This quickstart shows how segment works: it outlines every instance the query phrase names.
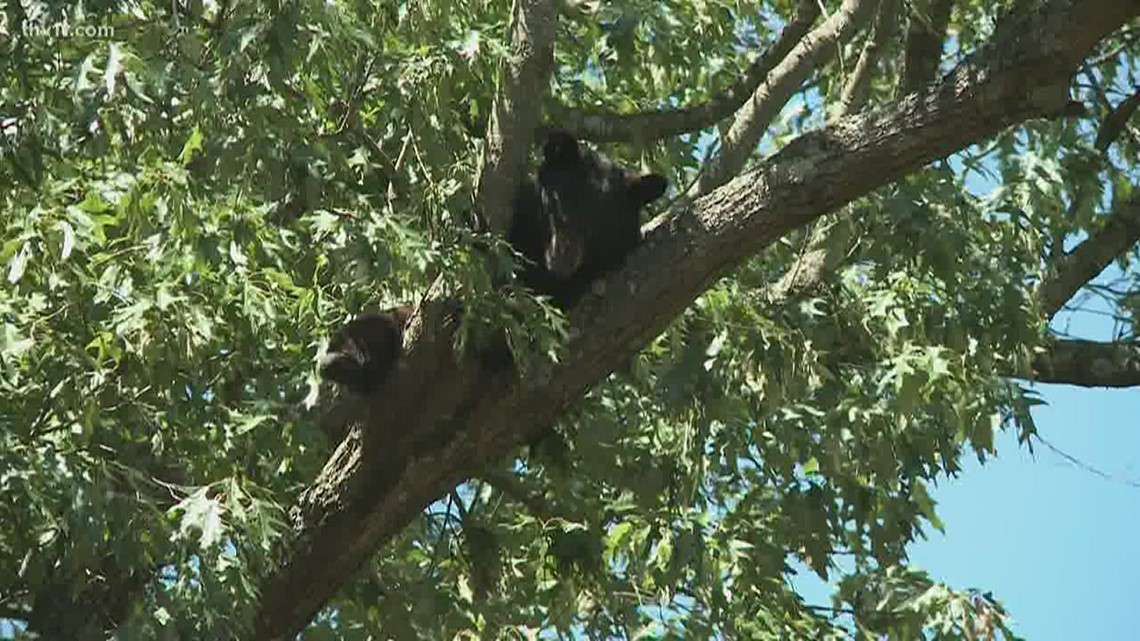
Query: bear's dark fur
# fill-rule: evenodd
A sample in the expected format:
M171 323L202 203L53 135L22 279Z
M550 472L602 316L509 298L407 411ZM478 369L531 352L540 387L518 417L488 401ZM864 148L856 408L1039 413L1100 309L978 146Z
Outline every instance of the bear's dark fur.
M341 384L354 393L363 396L380 387L388 375L402 348L403 330L413 310L412 306L401 306L381 312L371 312L362 314L341 327L330 341L327 352L320 364L320 371L323 378Z
M640 241L640 212L645 205L664 194L668 179L656 174L636 174L581 145L566 132L552 132L546 140L537 179L525 178L516 194L508 242L526 261L518 275L520 282L537 293L550 296L558 307L568 309L589 290L592 283L618 267ZM404 327L412 309L404 306L377 313L363 314L341 328L332 340L320 368L322 376L364 396L381 386L399 355Z
M636 174L601 155L583 147L566 132L553 132L546 139L537 181L525 181L517 195L508 241L527 261L519 276L521 283L537 293L548 295L563 309L567 309L589 290L592 283L618 267L641 240L640 213L644 206L664 194L668 179L656 174Z

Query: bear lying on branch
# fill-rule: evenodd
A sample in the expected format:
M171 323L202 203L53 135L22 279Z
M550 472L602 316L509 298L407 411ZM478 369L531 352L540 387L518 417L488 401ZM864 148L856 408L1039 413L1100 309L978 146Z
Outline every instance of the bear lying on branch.
M515 195L508 242L525 260L518 281L538 294L549 296L563 311L573 306L590 288L593 282L619 267L641 240L640 215L642 208L665 193L668 179L658 174L638 174L583 146L568 133L556 131L549 134L543 148L543 160L536 180L526 176ZM387 310L362 314L337 330L319 367L323 378L338 383L356 394L367 396L385 381L400 354L403 330L413 309L408 305Z

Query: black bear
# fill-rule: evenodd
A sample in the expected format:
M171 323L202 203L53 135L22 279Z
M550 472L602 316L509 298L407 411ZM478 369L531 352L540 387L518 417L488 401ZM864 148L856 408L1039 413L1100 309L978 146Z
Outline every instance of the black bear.
M508 242L526 261L518 277L521 283L537 293L550 296L557 305L566 310L588 291L593 282L618 267L640 241L640 212L645 205L664 194L668 179L656 174L635 174L591 150L582 148L568 132L551 132L545 143L537 180L525 177L516 195ZM333 338L320 368L323 377L365 396L380 386L389 374L401 349L403 330L412 309L407 306L361 315L341 328Z
M518 277L523 284L537 293L549 295L560 308L567 309L588 291L593 282L617 268L641 240L640 213L644 206L663 195L667 187L667 179L657 174L635 174L600 154L584 148L568 133L555 130L546 139L537 181L525 180L517 196L508 241L527 261Z
M412 306L400 306L383 312L373 312L361 314L340 328L330 341L326 355L321 360L320 371L323 378L340 384L355 394L365 396L380 386L388 375L399 354L402 346L403 330L413 310Z

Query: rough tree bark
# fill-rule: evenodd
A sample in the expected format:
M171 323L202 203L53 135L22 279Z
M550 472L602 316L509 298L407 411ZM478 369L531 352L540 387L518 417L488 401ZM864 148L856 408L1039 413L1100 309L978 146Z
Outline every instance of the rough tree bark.
M923 88L935 76L942 58L943 46L954 0L920 0L914 4L906 37L906 43L902 63L902 71L898 90L901 96Z
M1072 339L1054 341L1034 359L1032 379L1038 382L1067 384L1088 387L1126 388L1140 385L1140 343L1107 343Z
M1097 276L1115 259L1140 241L1140 194L1134 194L1107 214L1105 225L1059 259L1039 286L1038 291L1043 314L1051 319L1089 282ZM1021 377L1035 382L1068 384L1085 387L1128 387L1140 385L1140 343L1105 343L1082 340L1052 340L1034 357L1030 371Z
M1067 107L1070 76L1095 44L1140 10L1138 0L1051 0L1010 24L999 25L994 42L926 92L910 94L885 113L851 116L795 141L753 171L741 175L649 226L646 242L633 255L624 269L605 280L606 290L623 294L588 298L569 313L572 330L563 362L542 366L524 381L507 374L482 371L475 359L454 360L450 346L447 307L434 293L412 318L399 371L371 403L369 418L353 428L291 512L293 535L282 550L281 566L264 584L255 635L259 640L292 637L378 547L394 536L425 507L459 483L507 455L651 339L718 277L792 230L924 165L1027 119L1060 115Z
M530 145L541 118L539 96L544 95L553 61L553 48L557 23L556 7L554 0L516 0L512 8L511 34L512 54L501 66L499 84L491 113L476 191L479 208L494 230L502 234L510 225L510 206L520 178L524 173Z
M870 22L878 6L878 0L845 0L839 10L805 36L771 72L736 113L732 123L722 140L719 154L704 167L697 181L689 191L689 195L694 197L708 193L726 183L741 170L772 121L787 102L822 61L832 56L865 25Z

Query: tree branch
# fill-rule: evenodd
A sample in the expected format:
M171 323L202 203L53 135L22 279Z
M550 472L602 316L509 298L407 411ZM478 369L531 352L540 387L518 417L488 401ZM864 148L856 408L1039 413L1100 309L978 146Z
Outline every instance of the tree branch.
M418 443L400 439L405 428L459 421L483 388L505 375L479 377L477 368L462 368L455 373L450 337L455 330L455 307L446 302L444 281L436 280L410 318L404 332L404 351L398 363L394 384L386 386L384 395L370 399L364 421L353 425L328 460L321 473L289 513L297 527L294 538L283 541L278 552L281 558L327 559L329 550L321 550L328 541L356 541L333 555L337 559L314 573L312 581L294 573L299 565L288 566L266 582L254 626L255 639L274 639L297 634L375 547L375 541L360 537L356 521L363 520L373 487L399 477L413 458L409 449ZM505 235L511 221L512 204L541 116L541 97L545 94L553 61L557 16L555 0L514 0L510 30L512 55L503 62L487 131L476 186L476 203L492 230ZM436 394L439 412L419 407L424 394ZM382 428L362 430L362 424L384 423Z
M1056 340L1034 358L1032 375L1026 378L1039 382L1067 384L1085 387L1105 387L1120 388L1140 385L1140 343L1106 343L1082 340Z
M943 51L943 45L954 0L916 0L906 36L906 44L898 94L902 95L917 91L935 81Z
M850 225L847 221L841 219L850 212L845 211L840 213L839 219L827 224L818 221L812 228L804 250L791 267L779 280L763 288L758 299L769 304L783 304L814 289L830 274L842 265L855 241Z
M708 193L729 181L743 166L759 142L768 125L814 70L857 32L872 16L879 0L845 0L838 11L804 37L772 71L735 115L734 121L722 141L719 155L707 165L688 195L694 197Z
M529 149L541 120L541 98L545 95L553 62L553 51L557 22L556 6L554 0L515 0L512 10L511 33L511 56L500 66L500 78L489 121L476 189L478 205L492 229L504 235L510 224L510 207L521 176L525 175Z
M548 520L559 519L576 522L588 522L587 518L583 515L569 513L552 504L546 497L528 488L525 483L514 474L509 472L497 470L482 471L477 475L502 494L522 507L533 516L542 520Z
M743 105L773 68L786 57L793 47L803 39L820 12L818 0L801 0L793 18L785 27L776 42L753 63L738 83L704 104L676 109L661 109L630 114L603 113L571 109L558 112L555 119L557 127L571 132L578 138L600 142L621 141L651 141L706 128L730 116Z
M24 617L30 630L44 638L83 641L105 639L107 630L113 630L127 618L135 598L152 577L148 571L137 571L124 567L112 553L72 568L63 563L52 569L43 586L32 595L32 607Z
M26 621L30 613L24 608L15 606L0 605L0 618L16 621Z
M1041 305L1046 316L1051 318L1086 284L1098 275L1118 256L1140 241L1140 192L1137 192L1106 217L1107 221L1101 229L1093 233L1054 265L1049 275L1039 286Z
M764 288L759 299L772 303L786 302L816 287L846 259L855 240L848 223L840 221L829 224L816 223L811 229L805 250L780 280ZM869 100L872 74L876 65L893 36L897 22L900 0L881 0L875 25L861 54L855 69L844 88L835 118L842 118L861 111ZM849 212L841 212L839 216L844 216Z
M1132 116L1140 105L1140 87L1135 92L1112 109L1100 126L1094 144L1094 148L1104 153L1124 130Z
M839 113L840 117L852 114L862 109L869 100L872 76L875 67L885 49L894 36L897 25L900 0L881 0L875 24L862 51L855 68L842 90Z
M428 505L464 480L497 463L553 421L570 404L659 333L711 283L788 232L930 162L1029 118L1056 115L1067 105L1070 74L1098 41L1137 13L1138 0L1050 0L1015 23L997 30L998 41L952 72L935 91L909 96L881 114L853 116L795 140L760 166L650 225L645 239L621 270L603 279L608 296L588 296L569 313L570 334L560 362L535 365L526 378L483 369L477 359L455 360L447 332L423 332L423 327L439 327L443 305L421 305L411 319L399 369L371 402L368 425L355 426L290 513L294 539L287 544L278 570L264 582L255 638L274 639L293 635L380 545L395 536Z

